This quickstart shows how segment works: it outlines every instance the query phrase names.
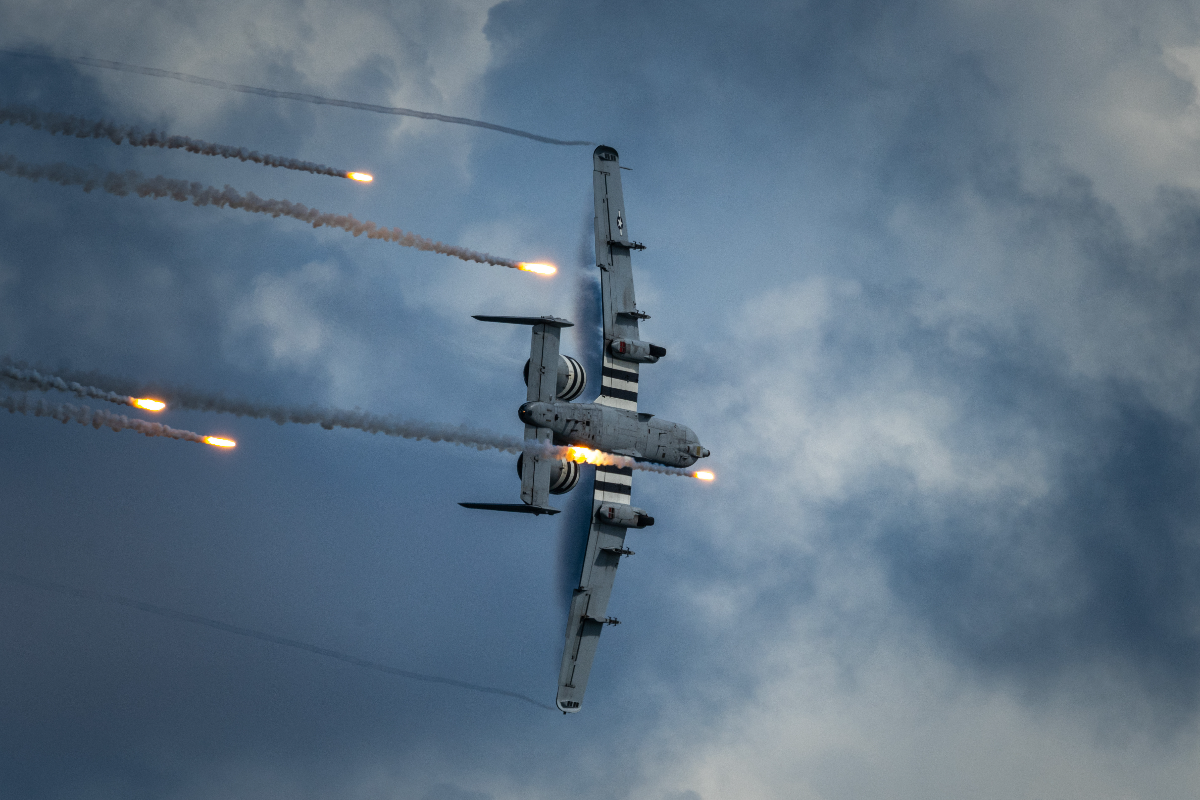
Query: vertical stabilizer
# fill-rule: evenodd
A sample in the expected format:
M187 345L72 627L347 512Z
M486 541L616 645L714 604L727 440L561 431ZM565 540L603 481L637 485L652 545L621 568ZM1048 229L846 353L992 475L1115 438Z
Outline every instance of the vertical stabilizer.
M572 327L572 322L550 316L535 317L496 316L475 315L474 318L481 321L525 325L530 325L532 329L531 345L527 383L527 402L552 403L555 399L558 376L560 335L562 327ZM549 507L550 486L555 465L553 459L545 458L534 452L526 452L523 457L521 499L527 505L546 513L558 513ZM532 440L550 445L554 434L550 429L526 424L524 440ZM478 503L467 507L485 507ZM495 503L487 507L496 508Z

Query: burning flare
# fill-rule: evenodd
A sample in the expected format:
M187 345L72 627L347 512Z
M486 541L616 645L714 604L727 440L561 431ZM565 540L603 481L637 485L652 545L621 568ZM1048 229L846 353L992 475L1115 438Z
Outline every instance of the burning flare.
M227 448L232 448L236 446L236 442L233 440L211 436L205 436L203 440L205 443L216 447Z
M159 423L130 417L101 410L94 410L86 406L77 406L69 404L53 405L41 399L33 400L27 395L0 396L0 408L10 412L54 419L66 423L72 421L98 429L108 427L115 431L132 430L149 437L164 437L200 443L206 440L201 435L190 431L175 429Z
M519 270L531 272L542 275L553 275L557 272L557 268L553 265L549 264L520 262L516 266Z
M686 476L705 481L712 481L716 478L712 471L702 471L690 472L680 469L642 462L623 456L616 455L580 446L569 446L559 451L561 455L555 456L577 463L585 463L598 466L617 466L625 468L631 468L666 474Z
M373 181L373 177L371 174L360 172L347 172L345 177L358 182L368 183Z
M577 463L604 464L607 460L611 460L609 456L601 451L576 446L572 446L567 449L566 458Z
M147 398L131 398L131 405L145 410L157 412L166 409L166 403L160 401Z

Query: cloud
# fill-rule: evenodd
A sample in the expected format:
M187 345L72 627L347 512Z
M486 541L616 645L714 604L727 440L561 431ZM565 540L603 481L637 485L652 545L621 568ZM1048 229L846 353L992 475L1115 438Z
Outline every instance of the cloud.
M371 92L358 99L452 113L472 111L476 103L475 86L490 62L490 52L482 30L491 2L456 1L451 3L390 5L366 2L336 9L320 3L261 2L233 7L216 2L198 5L130 2L100 14L92 5L65 0L51 4L18 2L5 5L3 45L10 47L46 46L63 55L117 56L129 62L217 78L287 89L303 87L327 94ZM100 75L97 80L126 108L154 116L172 108L181 124L192 124L218 111L245 102L218 91L202 89L184 92L159 80ZM409 121L396 121L396 126L426 132Z
M335 330L317 307L338 282L339 274L336 267L328 263L312 262L285 276L260 275L256 280L253 293L235 307L231 315L231 325L234 335L252 333L262 338L264 349L277 367L309 368L316 357L323 355L326 359L342 358L343 354L327 351Z
M840 646L809 626L810 618L781 630L754 696L714 717L695 703L683 704L666 717L639 756L637 797L671 796L682 785L705 799L829 798L837 800L885 795L900 800L919 799L1042 797L1072 798L1185 797L1197 778L1194 734L1169 742L1145 731L1113 733L1106 725L1050 702L1035 708L1004 692L983 689L912 641L887 645L858 659L850 676L827 652Z

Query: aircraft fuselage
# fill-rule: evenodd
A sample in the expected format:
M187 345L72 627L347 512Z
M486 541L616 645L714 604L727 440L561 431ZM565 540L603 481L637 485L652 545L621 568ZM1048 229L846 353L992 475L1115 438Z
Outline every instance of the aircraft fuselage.
M700 458L708 456L710 452L701 446L695 433L686 426L645 414L594 403L555 402L528 402L520 407L518 415L525 424L550 429L554 434L554 443L560 445L576 445L674 467L690 467Z

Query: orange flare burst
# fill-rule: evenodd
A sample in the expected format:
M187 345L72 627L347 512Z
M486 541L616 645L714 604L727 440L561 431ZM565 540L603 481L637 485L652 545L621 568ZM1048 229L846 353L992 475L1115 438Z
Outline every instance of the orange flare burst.
M223 448L232 448L236 446L236 442L233 440L211 436L204 437L204 442L210 445Z
M567 449L566 458L577 463L602 464L608 455L600 451L577 446L572 446Z
M132 405L145 410L157 412L167 408L164 402L146 398L132 398Z
M520 262L516 265L519 270L531 272L542 275L553 275L557 272L557 268L553 265L549 264Z
M713 472L707 471L698 471L693 473L693 477L701 480L708 481L712 481L716 478Z
M347 178L360 182L368 183L373 181L373 177L371 174L360 172L349 172L345 174Z

